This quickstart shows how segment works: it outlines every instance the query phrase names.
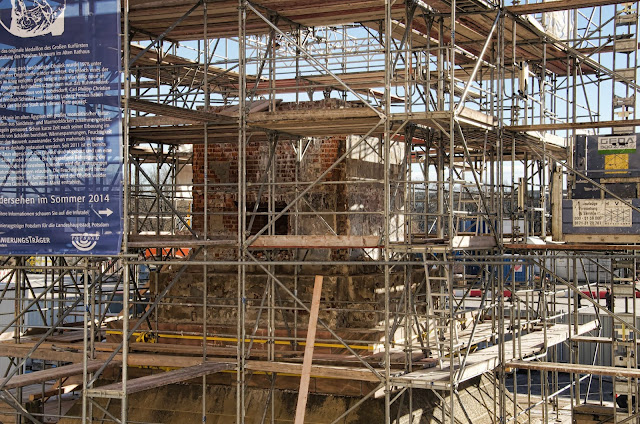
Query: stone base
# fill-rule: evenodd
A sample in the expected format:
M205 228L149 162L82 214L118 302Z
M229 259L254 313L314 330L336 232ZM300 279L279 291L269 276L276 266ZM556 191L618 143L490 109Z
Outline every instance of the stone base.
M142 422L188 424L199 424L203 422L202 411L202 386L197 384L185 385L173 385L133 395L129 398L129 421ZM466 383L454 397L454 414L456 423L481 424L493 422L495 387L491 377L481 377ZM245 392L245 423L261 423L266 406L273 404L274 424L293 423L298 393L294 391L274 390L272 399L268 390L247 388ZM413 394L413 417L408 412L408 392L392 404L392 424L433 424L442 422L442 408L437 396L429 390L414 389ZM236 388L232 386L208 385L206 389L206 424L228 424L236 422ZM314 395L310 393L304 423L330 423L359 401L360 397ZM339 422L351 424L368 424L384 422L384 399L369 399ZM109 406L110 413L119 418L120 401L112 401ZM77 402L68 415L81 416L81 402ZM79 419L63 418L59 424L75 424ZM271 422L272 411L270 406L264 422ZM97 418L103 414L95 408ZM100 404L106 405L106 401L100 400ZM445 396L448 408L449 397ZM511 405L507 410L514 410Z

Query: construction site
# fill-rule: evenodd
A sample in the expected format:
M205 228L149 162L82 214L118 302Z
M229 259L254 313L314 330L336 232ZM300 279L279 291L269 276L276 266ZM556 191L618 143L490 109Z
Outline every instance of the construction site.
M122 241L119 255L9 254L0 258L0 423L251 423L448 424L521 423L640 423L640 184L638 93L638 4L614 0L500 1L492 0L120 0L122 76L116 76L122 111ZM120 212L95 210L97 216Z

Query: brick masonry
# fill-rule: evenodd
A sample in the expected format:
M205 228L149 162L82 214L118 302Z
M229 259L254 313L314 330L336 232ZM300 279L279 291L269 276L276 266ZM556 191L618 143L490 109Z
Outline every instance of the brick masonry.
M276 222L275 234L346 235L382 235L384 230L384 187L381 181L385 171L381 162L382 144L378 138L370 138L361 143L358 136L292 140L282 137L277 141L270 177L275 184L260 191L259 186L269 165L271 141L251 141L246 145L247 223L257 202L258 207L251 230L252 234L266 225L268 207L277 212L290 203L305 187L331 168L320 184L312 188L296 206L303 215L288 214ZM383 298L378 292L384 280L381 275L363 268L333 266L320 269L306 266L298 268L299 280L292 277L293 272L276 273L283 283L307 303L312 289L313 274L319 273L327 276L323 292L323 305L331 310L320 315L335 328L374 328L382 320L378 314ZM238 224L238 154L237 141L226 143L211 143L205 156L204 145L194 145L193 174L193 196L194 228L200 232L204 230L204 209L208 210L207 225L208 238L237 240ZM170 294L170 299L159 313L160 322L193 324L202 320L201 309L182 306L186 292L189 299L201 299L204 279L199 268L184 274ZM236 269L211 266L207 279L210 305L225 305L227 299L231 302L227 308L213 308L206 320L213 325L233 324L237 318L234 308L237 288ZM379 255L378 250L346 249L313 249L297 252L308 260L331 260L364 259ZM263 296L267 278L262 270L257 269L247 277L246 290L248 306L246 322L251 323L257 318L255 307ZM392 152L392 180L397 180L402 168L399 164L403 157L402 145L396 142ZM235 259L235 249L210 248L209 259ZM251 251L257 257L289 258L296 252L285 251ZM402 230L400 216L392 211L394 229ZM275 325L280 326L293 318L278 314ZM169 273L159 280L159 291L171 277ZM204 193L205 159L208 191L206 203ZM292 301L282 294L284 307L293 307ZM389 191L402 200L402 191L394 187ZM304 312L297 319L302 328L306 327ZM393 275L393 284L399 284L402 277ZM335 163L348 152L346 159Z

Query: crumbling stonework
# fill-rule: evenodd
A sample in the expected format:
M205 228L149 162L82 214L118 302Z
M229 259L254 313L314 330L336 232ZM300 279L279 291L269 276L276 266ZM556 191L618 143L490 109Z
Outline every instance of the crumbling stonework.
M355 136L297 140L289 140L282 137L276 141L249 141L246 147L247 213L247 235L254 234L268 223L267 210L277 213L292 202L300 192L326 172L326 176L276 222L270 234L383 236L385 232L385 195L389 195L390 241L404 240L405 228L398 212L402 211L405 188L393 183L386 192L381 179L385 172L383 161L384 146L380 138ZM383 320L384 278L379 269L363 270L335 265L330 269L280 269L276 278L289 290L308 304L311 296L314 274L325 275L320 318L335 329L374 328ZM204 230L204 210L208 211L207 233L209 239L238 240L238 147L236 141L228 143L213 143L208 146L206 171L208 190L206 204L204 195L205 165L204 145L194 146L193 172L194 184L194 228L200 232ZM206 278L200 273L184 273L159 310L157 318L160 322L176 324L202 322L202 308L188 305L201 299L206 279L209 305L220 305L208 311L207 322L211 325L233 325L237 319L237 268L210 267ZM316 249L292 251L284 249L279 251L251 251L259 259L273 259L286 260L302 254L306 261L319 260L379 259L379 249ZM258 307L266 296L270 279L257 265L246 276L246 324L253 325L260 313ZM296 328L306 328L306 311L293 312L298 307L282 287L275 283L276 306L275 325L279 328L295 323ZM391 180L399 180L401 172L408 172L401 164L404 159L404 143L393 142L390 148ZM236 250L232 248L209 248L209 259L235 259ZM303 108L334 108L351 107L348 102L326 101L301 104ZM275 186L259 188L268 169ZM159 293L172 276L168 274L160 277L157 289ZM392 275L392 286L403 285L403 275ZM285 102L278 109L288 108Z
M384 294L384 276L379 273L351 273L345 274L333 274L324 275L320 318L333 329L350 329L357 328L366 329L381 328ZM199 306L202 302L205 280L202 272L188 272L181 275L178 282L169 290L157 313L157 320L163 323L186 324L202 323L203 308ZM208 297L207 324L215 326L233 326L237 321L237 300L238 274L229 269L211 269L206 279ZM266 311L260 312L260 306L269 294L269 277L264 273L260 273L255 270L245 276L245 322L252 327L261 312L262 325L265 325ZM277 328L293 327L306 328L307 324L308 314L300 308L279 284L274 282L276 293L275 303L278 311L275 315L275 324ZM282 285L292 293L296 293L303 303L310 304L315 275L311 273L295 275L291 272L284 273L278 272L276 276ZM157 283L151 285L152 293L161 293L173 277L171 273L160 274ZM400 274L391 274L391 286L402 285L404 276Z

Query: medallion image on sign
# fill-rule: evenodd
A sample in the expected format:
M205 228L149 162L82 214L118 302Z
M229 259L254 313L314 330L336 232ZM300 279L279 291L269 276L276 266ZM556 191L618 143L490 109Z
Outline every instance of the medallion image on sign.
M4 19L0 19L0 23L5 29L16 37L25 38L29 38L49 34L53 36L58 36L64 33L64 22L65 0L11 0L11 19L8 24ZM5 4L6 0L0 3Z
M89 251L93 249L97 244L100 237L100 233L88 233L79 233L71 234L72 244L74 247L81 251Z

